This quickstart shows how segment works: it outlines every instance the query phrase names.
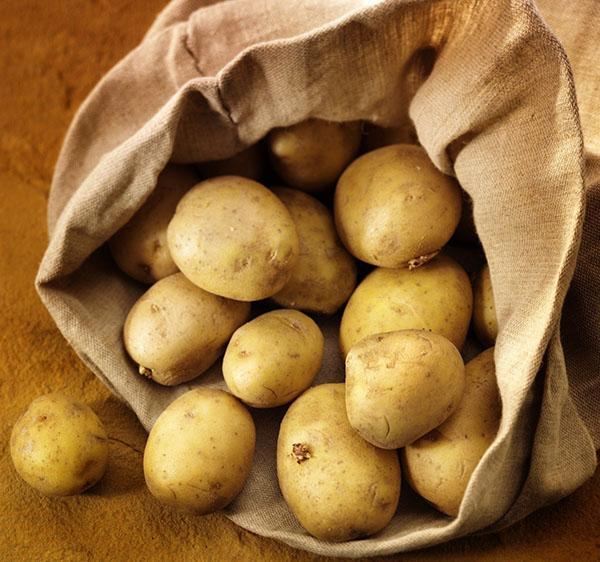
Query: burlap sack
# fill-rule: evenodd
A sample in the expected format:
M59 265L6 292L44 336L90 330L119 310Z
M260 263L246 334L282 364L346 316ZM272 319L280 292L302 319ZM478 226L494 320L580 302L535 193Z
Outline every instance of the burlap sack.
M137 375L122 346L121 331L125 315L144 288L118 271L105 250L104 242L134 214L152 190L158 173L168 161L197 162L226 157L261 138L274 126L288 125L312 116L339 121L362 119L389 126L404 121L409 107L420 141L438 167L456 177L473 198L476 225L489 260L501 329L496 348L497 377L504 407L500 432L473 475L457 519L446 518L412 495L405 485L398 513L389 527L375 537L343 544L323 543L307 535L289 512L278 490L275 472L275 443L282 410L253 412L259 433L253 471L243 493L226 511L227 516L249 530L317 553L352 556L384 554L422 547L479 530L509 525L538 507L571 493L594 472L600 427L596 413L599 405L598 286L597 235L592 227L599 222L598 186L592 188L585 242L568 306L562 311L564 336L561 341L561 309L576 266L584 215L582 137L570 65L562 49L531 3L524 1L343 0L259 1L231 0L224 2L174 0L156 21L143 41L101 81L80 109L70 129L56 168L49 206L50 241L37 278L38 292L64 335L86 364L119 396L129 404L147 429L169 402L195 384L222 385L218 366L194 383L176 388L163 388ZM317 382L344 380L333 327L327 327L326 361Z

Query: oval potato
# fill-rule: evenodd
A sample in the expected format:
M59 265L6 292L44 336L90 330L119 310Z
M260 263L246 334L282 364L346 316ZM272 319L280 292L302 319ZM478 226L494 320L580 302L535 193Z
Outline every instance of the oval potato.
M475 280L474 287L473 316L473 326L478 339L485 345L494 345L498 334L498 328L493 291L489 267L486 263Z

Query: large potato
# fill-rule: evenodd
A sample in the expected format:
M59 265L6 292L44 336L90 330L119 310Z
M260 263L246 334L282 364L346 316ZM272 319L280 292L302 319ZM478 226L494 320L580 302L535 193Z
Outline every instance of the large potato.
M273 129L269 134L267 140L272 164L279 175L290 186L309 192L320 190L336 181L344 169L358 152L361 140L361 127L360 122L338 123L316 119L310 119L289 127Z
M461 191L457 181L437 170L423 149L417 145L399 144L381 148L368 153L355 160L343 173L336 187L334 205L336 226L343 243L354 256L366 262L377 266L394 268L407 266L412 267L422 264L438 252L450 239L459 221L461 213Z
M265 156L261 147L259 144L255 144L226 159L204 162L198 166L199 171L203 178L208 178L225 175L232 175L239 176L258 181L262 180L265 170Z
M301 524L309 533L322 540L343 541L372 535L385 527L396 512L400 491L400 470L397 452L378 449L360 437L348 423L345 405L345 390L343 384L326 384L309 389L292 404L281 423L277 447L277 470L280 488L286 502Z
M134 305L127 316L124 328L124 341L127 351L133 360L138 363L140 373L163 385L175 385L195 378L211 366L218 358L232 333L249 318L250 304L231 300L211 294L194 285L180 272L159 281L146 291Z
M501 412L501 404L496 381L494 362L494 348L490 348L466 364L466 382L464 395L456 411L440 426L404 449L403 456L405 475L412 488L439 510L450 516L456 516L470 478L483 455L494 439L499 427Z
M476 279L474 285L473 318L473 324L476 335L483 345L493 345L496 340L498 332L498 326L489 266L486 264L482 269Z
M324 339L320 329L312 319L297 310L276 310L264 314L243 325L233 334L224 356L222 368L225 381L232 394L251 406L262 408L275 407L289 402L310 386L322 364L324 345Z
M294 221L299 239L299 257L288 283L271 298L281 306L328 314L334 313L348 299L356 284L356 265L354 260L341 243L337 235L331 214L325 206L314 198L300 191L283 188L273 190L286 206Z
M119 268L138 281L149 284L179 271L169 252L167 241L167 227L175 212L176 207L181 197L200 180L192 167L179 165L168 165L158 177L156 187L142 206L125 226L120 229L109 241L109 248Z
M348 302L343 315L340 327L340 346L345 356L353 345L365 337L385 332L412 329L420 329L435 332L449 339L458 349L462 348L470 323L472 307L472 290L467 274L456 262L444 255L439 255L428 263L414 270L405 269L377 269L367 276L357 288Z
M460 353L450 341L440 335L419 330L406 330L375 335L364 339L351 348L346 359L346 406L350 423L364 439L376 446L388 449L404 447L438 426L456 410L464 391L465 381L465 367Z
M205 388L196 388L185 393L169 405L158 418L151 430L145 447L143 463L146 483L153 496L163 503L201 514L213 512L226 506L241 492L251 469L255 446L256 434L253 419L241 403L229 394L220 390Z
M13 428L10 441L10 452L13 463L18 473L29 485L48 496L59 496L77 494L94 485L104 475L108 458L108 444L106 431L96 414L87 406L57 392L39 397L32 402Z
M299 243L294 222L284 204L269 190L257 182L237 176L222 176L201 182L183 197L168 228L168 243L173 259L183 273L195 284L209 292L225 297L242 301L252 301L267 298L278 292L289 280L298 257Z

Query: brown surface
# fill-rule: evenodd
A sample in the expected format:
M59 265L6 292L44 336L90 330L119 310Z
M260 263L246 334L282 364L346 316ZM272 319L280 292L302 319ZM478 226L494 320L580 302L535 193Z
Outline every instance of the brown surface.
M130 3L123 0L101 1L61 0L40 3L33 0L4 0L0 5L0 70L0 268L0 413L0 560L201 560L320 559L243 531L220 515L201 517L179 514L157 504L144 489L141 458L146 434L126 407L116 401L81 363L62 338L38 300L32 285L35 273L46 243L45 206L53 167L61 140L75 109L103 73L137 43L165 0ZM88 402L102 418L111 437L109 470L99 485L83 496L51 500L40 496L17 478L8 455L9 432L16 418L36 395L58 389ZM471 538L394 559L414 560L592 560L600 558L600 471L594 478L569 498L496 535Z

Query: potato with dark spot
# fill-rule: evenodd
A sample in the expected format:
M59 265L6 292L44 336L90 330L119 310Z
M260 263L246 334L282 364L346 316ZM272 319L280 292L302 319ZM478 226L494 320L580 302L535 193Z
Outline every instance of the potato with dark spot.
M282 289L271 298L281 306L326 314L333 314L347 301L356 284L356 265L354 259L346 250L337 236L333 219L328 209L316 199L301 191L278 187L274 192L286 206L294 221L299 239L299 257L290 279Z
M124 341L127 352L138 365L140 373L163 385L174 385L191 380L206 371L219 357L232 333L249 318L250 310L249 303L235 301L211 294L193 284L180 272L159 281L147 290L134 305L127 316L124 328Z
M223 361L223 375L230 392L250 406L261 408L268 408L282 405L289 402L310 386L322 364L324 345L324 339L320 329L312 319L299 311L282 309L269 312L259 316L241 327L234 333L228 345Z
M265 156L261 147L259 144L255 144L226 159L205 162L198 165L199 173L206 179L218 176L229 175L241 176L256 181L260 181L264 175L265 169Z
M365 338L351 348L346 358L346 405L350 424L365 439L374 445L386 449L395 449L403 447L421 437L445 421L456 409L464 392L465 378L465 367L460 353L450 341L440 335L420 330L405 330L375 335Z
M196 388L183 394L168 406L157 419L149 434L144 453L143 464L146 483L152 495L165 504L200 514L206 514L224 508L241 492L251 470L255 446L256 434L254 423L248 411L239 401L224 391L207 388Z
M114 235L109 242L109 248L118 266L134 279L149 284L179 271L169 252L167 241L167 227L175 212L176 207L180 199L191 187L199 182L199 178L192 167L168 164L158 177L155 189L129 222Z
M337 183L334 202L335 220L339 235L346 248L357 258L373 265L392 268L419 266L435 256L452 236L461 216L461 190L455 179L442 173L433 165L424 149L415 145L399 144L381 148L368 153L355 160L344 172Z
M167 234L170 252L179 269L196 285L211 293L240 301L254 301L270 297L279 291L289 280L298 257L299 243L295 225L285 205L269 190L257 182L237 176L222 176L201 182L183 197L168 228Z
M325 541L346 541L375 534L390 522L398 505L401 484L399 460L396 452L375 447L360 437L350 425L346 413L344 384L323 384L308 390L291 405L281 423L277 446L277 472L281 491L286 502L302 526L313 536Z
M474 287L473 316L473 326L478 339L485 345L491 345L495 344L498 332L498 326L496 314L494 298L489 266L486 264L479 273L475 280Z
M267 139L271 162L276 171L286 184L298 189L309 192L319 191L335 182L348 164L352 161L359 149L361 141L361 126L359 122L338 123L317 119L310 119L288 127L275 129L270 132Z
M36 398L13 427L10 442L10 452L13 463L19 475L31 486L46 496L62 496L82 493L101 479L106 469L108 457L108 438L102 423L93 411L87 406L57 392Z
M353 345L368 336L385 332L412 329L428 330L446 337L460 350L463 345L470 324L473 298L469 278L463 269L453 260L445 255L439 255L424 265L412 271L406 268L396 269L378 268L368 275L356 289L347 304L340 324L340 345L345 357Z
M494 348L490 348L467 363L465 391L457 409L442 425L408 446L403 451L403 461L405 475L412 488L441 512L451 516L457 516L463 497L471 476L482 457L496 436L499 426L501 414L501 403L496 380L494 361Z

